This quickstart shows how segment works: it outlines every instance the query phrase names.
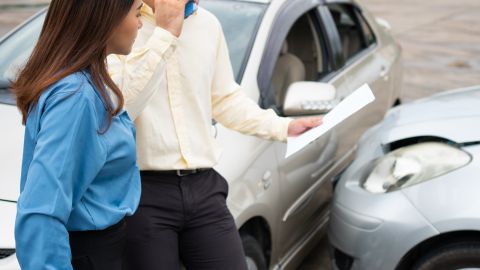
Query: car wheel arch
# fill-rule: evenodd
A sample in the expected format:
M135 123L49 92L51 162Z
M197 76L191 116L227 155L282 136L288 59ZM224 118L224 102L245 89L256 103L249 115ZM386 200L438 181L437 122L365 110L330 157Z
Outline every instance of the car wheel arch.
M428 253L430 250L440 248L457 243L461 243L466 241L471 242L476 242L480 243L480 231L470 230L461 230L455 231L446 232L436 235L429 238L425 239L417 244L412 248L404 255L395 269L398 270L404 270L411 269L415 262L424 255Z
M272 237L271 228L266 219L260 216L256 216L249 219L240 227L239 231L240 235L248 235L254 238L258 241L262 248L268 266L270 263L272 247Z

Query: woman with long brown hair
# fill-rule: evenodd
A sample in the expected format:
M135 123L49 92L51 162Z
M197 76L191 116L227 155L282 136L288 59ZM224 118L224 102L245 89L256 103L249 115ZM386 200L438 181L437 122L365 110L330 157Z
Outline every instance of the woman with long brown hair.
M12 87L26 127L20 191L17 208L17 217L15 231L17 257L22 269L106 269L113 270L122 268L122 254L125 243L125 216L132 215L137 208L140 196L139 172L136 163L134 126L123 109L124 101L121 92L108 75L105 58L110 54L126 54L130 52L138 30L142 25L139 19L142 2L138 0L52 0L43 27L38 43L26 65L20 72Z

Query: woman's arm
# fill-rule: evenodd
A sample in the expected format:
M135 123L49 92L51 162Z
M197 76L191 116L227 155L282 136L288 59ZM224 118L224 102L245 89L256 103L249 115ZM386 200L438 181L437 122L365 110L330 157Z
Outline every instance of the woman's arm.
M22 269L72 269L68 232L66 227L73 205L80 200L83 194L105 163L106 157L106 148L99 139L97 117L93 103L85 93L94 89L79 88L79 84L72 85L62 84L57 92L47 99L40 120L40 129L37 137L32 160L28 167L25 182L17 206L17 216L15 230L17 257Z

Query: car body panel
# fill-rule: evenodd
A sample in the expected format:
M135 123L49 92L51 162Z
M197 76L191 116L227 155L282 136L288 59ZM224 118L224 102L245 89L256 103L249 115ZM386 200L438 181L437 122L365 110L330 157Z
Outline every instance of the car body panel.
M0 249L11 249L15 247L14 231L16 211L16 203L12 202L4 201L0 200ZM9 270L20 269L15 254L0 260L0 269L5 270Z
M467 166L418 185L413 186L402 191L411 202L434 227L440 232L446 232L462 230L475 230L480 231L479 195L480 185L480 148L480 144L463 149L475 157ZM425 194L429 194L428 198Z
M285 256L289 249L296 245L295 241L303 232L308 231L310 226L318 226L318 221L312 219L310 223L305 223L305 217L312 216L321 208L326 206L325 202L330 196L311 199L315 195L303 193L309 186L317 185L326 179L328 183L338 170L319 179L318 172L324 169L317 161L321 160L321 153L326 150L324 145L328 142L330 148L335 144L335 152L331 157L330 161L337 161L344 160L346 156L353 154L352 148L358 138L364 130L380 120L390 104L394 102L386 99L392 99L390 92L394 92L391 88L383 89L383 84L378 84L375 88L380 96L377 103L372 106L376 111L371 122L365 124L364 117L371 114L371 110L364 111L362 115L355 115L340 125L333 131L313 143L311 148L297 154L290 159L282 159L285 152L285 145L277 143L279 164L279 173L283 195L280 203L286 217L290 210L295 208L299 204L303 206L303 212L290 219L280 221L280 235L285 237L278 240L279 250L283 251L279 256ZM376 69L370 74L359 74L363 69L368 70L365 63L356 64L361 60L355 59L353 67L348 67L331 77L328 82L336 87L338 95L345 97L355 89L350 82L352 78L360 78L372 84L385 79L379 80ZM379 44L360 57L369 58L378 54L376 51L389 44L392 58L383 58L384 63L390 61L397 68L401 67L398 60L399 47L384 35L379 34ZM292 170L293 166L305 169L303 170ZM317 167L309 167L308 163L313 164L317 163ZM264 18L271 18L267 10ZM375 27L375 33L383 32ZM344 151L338 151L338 147L344 147ZM312 175L317 175L317 179L311 179ZM306 165L299 165L299 159ZM397 78L397 74L387 74ZM342 138L341 144L337 138ZM330 167L337 165L333 162ZM298 185L302 182L303 188ZM305 199L301 202L298 198ZM271 32L277 34L277 30ZM306 201L310 199L310 205ZM382 89L385 94L381 93Z
M436 229L426 221L418 211L409 203L407 199L401 196L395 196L372 210L379 214L370 216L371 213L360 207L354 209L350 209L334 202L329 227L329 240L332 245L355 258L353 265L351 269L367 269L375 270L394 269L403 256L410 248L418 243L418 239L424 239L433 235L437 234ZM394 213L399 215L392 215L388 204L398 204L403 206ZM374 201L363 200L365 203L361 205L370 210L371 205ZM386 226L383 220L389 220ZM362 214L366 212L369 214Z
M442 234L463 231L480 231L480 214L478 210L478 198L480 162L480 134L471 127L479 123L480 105L480 87L472 87L447 92L394 108L387 115L384 121L369 129L361 138L355 160L343 174L335 190L331 221L329 228L329 238L334 249L342 251L353 258L352 269L395 269L404 257L418 245ZM433 136L449 140L472 156L472 161L465 166L430 180L392 192L376 194L370 193L361 187L361 182L368 176L375 161L385 155L388 150L383 146L393 142L426 136Z
M10 248L15 246L14 231L15 220L16 212L16 203L4 201L0 201L0 214L2 218L0 229L0 248Z
M480 110L478 110L478 106L480 99L480 87L476 86L467 88L450 91L435 95L429 98L419 100L405 105L400 109L393 109L387 115L383 124L388 131L382 140L383 145L406 138L422 136L434 136L447 139L454 142L460 143L478 141L480 140L480 129L469 129L472 123L480 121ZM469 128L468 132L464 131Z
M23 146L24 128L21 124L21 116L18 109L15 106L0 104L0 113L2 121L2 128L0 144L0 150L1 172L1 178L2 188L0 188L0 199L3 200L16 201L19 195L21 166L23 151Z

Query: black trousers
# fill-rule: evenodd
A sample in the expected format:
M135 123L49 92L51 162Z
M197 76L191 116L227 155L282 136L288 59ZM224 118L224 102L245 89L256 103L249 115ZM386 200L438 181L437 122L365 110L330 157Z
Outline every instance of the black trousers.
M141 171L142 183L142 195L139 208L133 216L127 218L127 241L126 264L128 270L156 270L160 269L173 270L180 269L182 262L187 269L202 270L200 269L247 270L246 262L240 238L232 216L227 207L226 202L228 191L228 185L225 179L213 169L186 176L169 175L161 172Z
M115 225L104 230L95 231L73 232L69 232L69 238L72 257L72 265L74 270L123 270L124 255L126 240L126 222L123 220Z

